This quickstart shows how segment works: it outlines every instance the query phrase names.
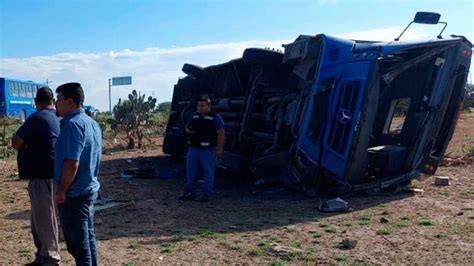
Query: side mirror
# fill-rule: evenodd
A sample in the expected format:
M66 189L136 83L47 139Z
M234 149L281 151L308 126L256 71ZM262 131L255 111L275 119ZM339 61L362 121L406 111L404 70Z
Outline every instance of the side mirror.
M421 24L438 24L439 20L441 15L439 13L429 12L417 12L414 18L413 22Z
M439 13L429 12L417 12L415 16L413 21L408 24L408 25L398 37L393 40L398 42L400 38L412 23L427 24L436 24L440 23L445 25L444 26L440 33L439 33L437 37L438 39L442 39L441 35L444 31L448 23L444 22L440 22L439 20L441 16Z

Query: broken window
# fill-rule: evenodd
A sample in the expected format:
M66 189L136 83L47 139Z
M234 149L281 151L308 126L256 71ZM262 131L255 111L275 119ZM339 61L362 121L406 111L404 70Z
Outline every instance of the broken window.
M392 99L390 107L387 117L383 132L385 134L401 134L405 120L407 116L410 105L411 99L409 98L402 98L398 99Z

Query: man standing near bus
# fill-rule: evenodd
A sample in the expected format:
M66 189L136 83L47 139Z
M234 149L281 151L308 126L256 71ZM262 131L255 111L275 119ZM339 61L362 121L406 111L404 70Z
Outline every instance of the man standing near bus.
M209 97L205 96L200 98L197 103L197 111L192 116L188 122L185 129L189 136L189 149L187 154L186 171L186 185L185 194L178 199L183 200L191 200L195 198L194 183L199 172L202 172L204 180L202 187L203 194L200 201L205 202L210 200L213 194L214 187L215 161L221 159L223 152L223 148L225 137L224 123L222 117L217 113L211 110L211 101Z
M31 205L31 230L33 237L34 243L37 249L35 261L26 265L58 265L60 261L58 238L58 227L53 184L54 160L55 154L54 147L60 131L59 119L57 117L54 108L53 91L47 87L42 87L37 90L35 101L37 112L31 115L18 130L13 137L12 142L12 146L19 151L17 159L20 179L29 179L28 189Z
M61 124L61 131L56 144L55 150L56 154L55 159L54 181L59 187L56 197L58 205L60 220L68 252L74 257L76 265L97 265L97 247L94 229L94 201L97 197L100 185L98 179L99 167L102 149L101 129L95 120L86 115L83 107L84 93L80 83L66 83L56 89L57 97L56 106L58 114L62 117Z

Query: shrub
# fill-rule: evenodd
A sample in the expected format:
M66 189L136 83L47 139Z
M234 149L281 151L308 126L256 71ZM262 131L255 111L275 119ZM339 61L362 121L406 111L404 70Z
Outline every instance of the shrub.
M474 145L470 146L466 148L465 149L465 155L468 157L474 157Z
M120 127L125 130L129 141L128 146L129 149L135 149L135 140L137 140L138 148L142 148L142 141L144 137L144 128L150 126L149 122L156 104L156 99L150 96L145 101L145 94L141 94L133 90L131 94L128 95L128 100L119 100L118 104L113 107L113 120L109 121L111 124L113 130L117 130Z

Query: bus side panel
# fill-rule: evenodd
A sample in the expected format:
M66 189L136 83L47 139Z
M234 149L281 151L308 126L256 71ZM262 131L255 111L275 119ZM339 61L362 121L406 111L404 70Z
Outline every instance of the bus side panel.
M6 115L6 108L5 89L5 80L4 78L0 78L0 116L5 115Z
M36 94L36 90L41 86L45 86L42 84L28 81L28 82L18 80L8 79L2 78L3 82L3 86L2 87L4 103L3 104L3 110L0 114L18 118L23 121L36 111L34 104L34 97Z

